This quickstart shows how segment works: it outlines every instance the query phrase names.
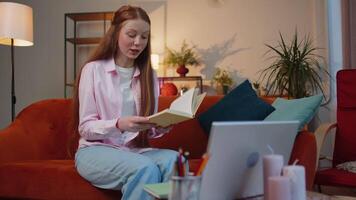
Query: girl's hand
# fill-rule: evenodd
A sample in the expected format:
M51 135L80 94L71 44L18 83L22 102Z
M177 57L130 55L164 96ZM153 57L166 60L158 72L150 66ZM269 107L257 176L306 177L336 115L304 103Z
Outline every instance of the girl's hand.
M121 132L127 131L132 132L138 132L153 128L155 125L154 123L150 123L147 117L137 116L130 116L128 117L123 117L118 120L116 126Z

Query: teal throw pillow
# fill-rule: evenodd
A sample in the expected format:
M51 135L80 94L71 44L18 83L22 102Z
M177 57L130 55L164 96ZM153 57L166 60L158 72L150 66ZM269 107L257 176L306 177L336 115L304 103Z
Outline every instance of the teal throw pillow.
M213 121L251 121L262 120L272 112L275 111L273 107L259 98L256 94L248 80L246 80L235 88L229 93L225 96L217 103L211 107L206 111L198 116L198 120L201 126L208 135L210 133L211 125Z
M314 95L316 96L312 96L298 99L289 99L291 100L281 98L277 98L272 105L276 110L269 115L265 118L265 121L279 121L292 120L296 120L300 122L299 129L300 130L308 123L309 123L317 111L320 106L322 99L322 95Z

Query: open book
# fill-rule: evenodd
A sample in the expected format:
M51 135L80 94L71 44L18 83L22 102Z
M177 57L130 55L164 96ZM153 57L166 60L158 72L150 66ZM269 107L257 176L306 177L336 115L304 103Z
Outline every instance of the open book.
M196 113L206 94L207 93L205 93L198 95L199 91L199 89L195 88L191 88L193 89L190 89L181 96L174 100L171 104L169 108L148 117L150 122L154 123L162 127L166 127L170 125L179 123L195 117L195 113Z
M144 190L151 195L156 198L161 199L167 199L169 195L170 187L171 187L169 182L164 182L164 183L146 184L144 186Z

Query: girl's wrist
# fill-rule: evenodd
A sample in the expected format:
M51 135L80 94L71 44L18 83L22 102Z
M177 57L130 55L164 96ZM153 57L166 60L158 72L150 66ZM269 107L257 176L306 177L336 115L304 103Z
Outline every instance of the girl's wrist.
M116 123L116 127L121 133L122 131L120 128L119 123L120 119L119 117Z

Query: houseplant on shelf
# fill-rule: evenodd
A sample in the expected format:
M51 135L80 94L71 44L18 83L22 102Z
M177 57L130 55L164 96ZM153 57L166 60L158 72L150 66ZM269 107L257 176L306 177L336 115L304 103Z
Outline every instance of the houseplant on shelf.
M325 94L322 85L322 75L326 75L330 78L330 75L327 70L322 67L321 62L323 57L317 54L316 52L319 48L313 46L310 38L306 36L299 41L297 32L295 32L291 43L287 45L281 33L279 33L280 39L277 46L266 45L269 49L265 54L271 53L274 55L269 59L274 59L271 65L261 71L261 79L266 81L266 95L286 95L290 98L300 98L313 95L320 90L325 98Z
M195 52L193 47L189 47L189 46L184 40L183 43L179 51L177 51L167 48L167 54L164 60L164 63L168 65L178 66L177 71L176 69L177 73L182 77L186 77L185 76L189 71L189 69L185 67L188 65L196 66L200 64L201 62L198 56Z
M229 90L233 83L233 81L228 71L223 69L217 68L217 69L213 77L213 81L217 83L221 86L223 90L223 94L227 94Z
M261 96L261 94L260 83L258 81L254 81L252 84L252 85L255 90L257 95L260 96Z

